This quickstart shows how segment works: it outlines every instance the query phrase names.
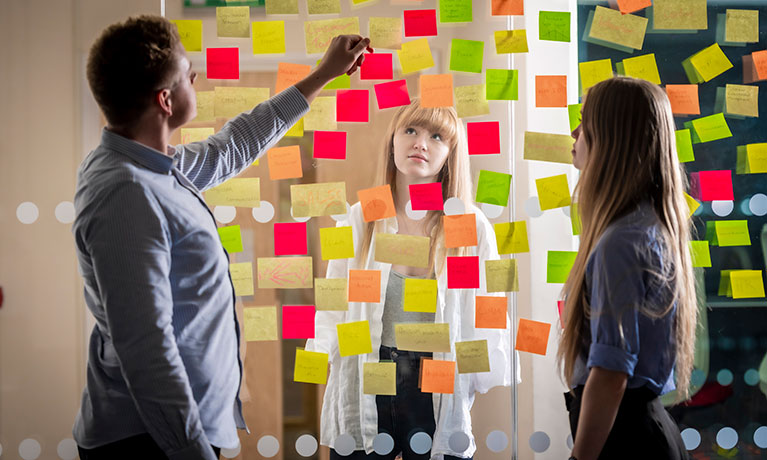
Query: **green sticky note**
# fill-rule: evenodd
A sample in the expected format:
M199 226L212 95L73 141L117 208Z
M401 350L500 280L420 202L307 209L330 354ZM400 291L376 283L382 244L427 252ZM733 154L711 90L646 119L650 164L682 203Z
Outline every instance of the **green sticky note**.
M188 52L198 52L202 51L202 20L171 20L171 22L176 25L184 49Z
M676 137L676 145L679 161L683 163L693 161L695 160L690 129L684 129L675 131Z
M693 267L711 267L712 265L710 256L709 241L704 240L702 241L690 241L690 249Z
M721 270L720 275L721 276L719 285L717 295L722 296L732 297L732 289L730 279L730 275L733 270Z
M509 174L485 170L480 170L475 201L482 203L486 203L501 206L507 206L512 176Z
M482 71L484 42L480 41L459 39L452 39L451 44L450 59L449 70L477 73L481 73Z
M440 23L472 22L472 0L439 0L439 7Z
M581 115L582 104L573 104L568 106L569 126L571 132L575 130L581 123L582 113Z
M716 114L696 119L690 122L700 142L707 142L732 137L732 134L728 126L723 113L718 113Z
M574 236L580 235L582 227L582 223L580 217L579 211L578 210L577 203L573 202L570 207L571 224L572 232Z
M433 279L424 279L406 278L404 284L403 310L407 312L423 312L432 313L436 312L436 308L438 292L438 287L437 280Z
M350 79L350 75L342 74L334 79L322 88L323 90L334 89L351 89ZM319 65L322 59L318 59L316 64Z
M218 228L218 232L223 246L228 253L233 253L242 252L243 248L240 225L234 225L225 227Z
M715 221L715 227L716 241L720 247L733 246L750 246L751 242L747 224L747 220L730 220L726 221Z
M541 211L567 206L571 204L571 197L566 174L553 176L539 179L536 179L536 185L540 207Z
M486 69L486 100L518 100L518 71L514 69L509 70L503 69Z
M548 251L547 260L547 283L565 283L577 255L577 251Z
M570 42L570 12L539 11L539 40Z

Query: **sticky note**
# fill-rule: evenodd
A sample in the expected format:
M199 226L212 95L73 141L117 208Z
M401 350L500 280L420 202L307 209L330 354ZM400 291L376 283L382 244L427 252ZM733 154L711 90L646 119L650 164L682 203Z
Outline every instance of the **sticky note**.
M315 131L313 137L313 157L321 159L335 159L342 160L346 159L346 149L347 133L342 131Z
M449 323L395 323L395 339L397 348L401 350L428 352L450 352L450 348Z
M305 255L308 253L307 244L307 227L305 222L291 222L287 223L275 223L273 228L274 232L274 247L276 256L289 255Z
M388 80L393 78L392 53L367 53L363 62L360 68L360 80L370 80L383 79Z
M487 69L485 77L486 97L487 100L518 100L518 70L514 69L509 70L503 69Z
M371 42L370 46L374 49L400 49L402 42L402 20L399 18L385 17L369 17L369 35Z
M221 227L217 229L224 249L229 253L235 253L244 251L241 236L241 230L239 225L233 225L231 226Z
M295 185L291 185L291 203L293 216L298 217L312 217L346 213L346 203L345 182L331 182L329 183L299 184Z
M487 292L514 292L519 291L517 264L516 259L502 259L498 260L485 260L485 269L487 284Z
M546 355L549 334L551 324L520 318L518 326L515 344L515 349L521 351L533 353L541 355Z
M297 0L265 0L265 12L267 15L290 14L298 14L298 4Z
M625 75L646 80L658 85L660 85L661 81L656 60L655 53L624 59L623 63Z
M758 143L737 147L737 167L736 172L739 174L744 174L767 173L767 143Z
M535 76L536 92L536 107L567 107L567 76L539 75Z
M198 122L209 121L215 121L215 91L196 91L196 101L197 115L192 121Z
M478 73L482 72L484 42L475 40L453 39L451 41L449 70L458 71Z
M500 137L500 123L497 121L489 121L487 122L467 122L468 151L469 155L489 154L501 154Z
M170 20L170 22L176 25L183 47L188 52L198 52L202 51L202 20Z
M304 118L300 118L285 134L285 137L298 137L300 138L304 136Z
M733 270L730 275L732 291L732 296L734 299L747 298L764 298L765 294L763 276L761 270Z
M724 117L723 113L720 113L692 120L690 123L694 129L696 134L701 142L707 142L726 138L733 136Z
M524 15L524 0L492 0L491 5L491 14L495 16L500 15Z
M239 48L214 48L208 47L206 50L206 79L239 79Z
M707 13L707 0L653 0L653 28L659 30L703 30L708 28Z
M375 245L374 260L379 262L386 263L424 268L429 267L430 237L412 235L381 233L375 233Z
M720 275L721 276L719 285L717 295L722 296L732 297L732 290L730 278L730 275L733 270L721 270Z
M351 80L350 76L346 74L342 74L334 79L323 87L324 90L333 89L349 89L351 86ZM316 62L318 66L322 61L321 59Z
M524 135L524 148L523 159L530 160L544 161L568 164L572 164L572 151L574 143L574 139L568 135L541 133L526 131Z
M396 216L396 212L390 187L389 183L381 186L360 190L358 192L358 198L361 204L363 215L363 221L368 222Z
M477 231L476 218L475 214L470 214L448 215L443 215L443 227L445 235L445 248L451 248L473 246L477 246Z
M423 74L419 76L420 84L420 93L421 97L420 102L421 107L427 108L440 107L453 107L453 78L452 74L443 74L429 75Z
M721 247L736 246L750 246L751 244L750 235L748 229L748 220L728 220L726 221L714 221L716 243L711 243L712 245L716 245Z
M380 290L381 274L380 270L349 270L348 302L369 302L376 303L380 302Z
M494 225L494 229L496 237L497 248L499 254L508 254L529 252L529 245L528 241L526 221L517 221L513 222L499 223Z
M547 283L565 283L577 255L577 251L548 251L547 256Z
M260 182L259 178L232 178L219 185L204 192L205 200L210 207L225 205L239 207L260 207Z
M369 122L369 91L365 89L338 89L336 95L336 120L339 122Z
M684 129L675 131L677 154L680 162L689 162L695 160L691 137L691 133L689 129Z
M472 22L472 0L442 0L438 2L439 4L439 18L441 23L449 23Z
M712 265L710 256L709 241L704 240L702 241L690 241L690 250L693 267L711 267Z
M339 354L343 357L371 353L372 347L369 322L366 320L354 322L338 324L336 325L338 338Z
M620 12L626 14L635 12L650 6L652 5L652 0L617 0L617 2Z
M396 395L396 362L365 362L363 365L363 394L380 395Z
M436 279L427 279L405 278L404 283L403 310L410 312L421 312L432 313L436 312L438 289L438 284Z
M475 201L481 203L486 203L501 206L507 206L512 176L510 174L484 170L480 170Z
M316 311L344 311L348 310L348 305L347 286L348 280L345 278L332 279L322 278L315 278L314 282L315 304Z
M707 82L733 67L733 65L716 42L714 44L702 50L688 58L690 63L703 80ZM696 83L696 81L691 81L691 83Z
M306 351L302 349L297 349L296 354L294 370L294 382L318 384L322 385L327 382L328 361L328 353Z
M581 124L582 116L581 109L582 111L582 104L572 104L568 105L568 109L569 127L571 132L575 130Z
M725 112L728 114L749 117L759 117L758 99L759 87L750 85L726 84L725 93Z
M315 330L315 308L311 305L284 305L282 308L282 335L283 339L291 339L314 338Z
M313 274L312 257L267 257L267 258L257 258L258 268L258 285L259 289L312 289Z
M320 228L319 232L320 236L322 260L326 260L350 258L354 258L354 245L351 225L344 227L336 227Z
M306 130L337 131L337 126L336 120L337 116L336 113L337 105L335 96L321 96L315 98L310 105L310 109L304 117L304 127Z
M571 224L572 234L575 236L580 235L582 228L582 223L578 209L577 203L573 202L570 207L571 220Z
M570 42L570 12L539 11L539 40L551 41Z
M726 42L741 43L754 43L759 41L759 10L726 9L725 36Z
M700 204L696 200L686 193L684 193L685 197L686 204L688 205L688 210L689 214L688 217L691 217L700 206Z
M217 37L223 37L246 38L250 37L250 6L226 6L224 7L216 7Z
M202 141L208 138L209 136L214 134L214 128L210 127L205 127L201 128L181 128L181 143L186 144L194 142Z
M437 36L437 29L436 10L432 9L424 9L420 10L403 10L405 37L412 37L433 36Z
M700 109L698 91L698 84L668 84L665 87L671 106L673 113L683 115L692 114L696 115L700 114Z
M536 179L536 185L541 211L545 210L567 206L571 204L571 197L566 174L562 174L545 178Z
M341 12L339 0L307 0L307 9L309 14L336 14Z
M474 289L479 288L479 258L476 256L447 256L447 266L448 288L453 289Z
M455 106L458 116L461 118L485 115L490 114L489 105L486 96L486 89L484 84L476 85L459 86L454 88Z
M229 265L230 273L236 296L248 296L254 294L253 277L252 262L244 262L242 263L234 263Z
M529 51L526 34L526 30L522 29L516 30L500 30L494 32L494 39L497 54L524 53Z
M275 93L280 93L285 89L296 84L307 76L308 76L311 71L311 66L309 65L280 62L278 65L277 80L275 88Z
M272 306L265 306L261 307L247 307L243 309L244 319L243 323L245 340L249 342L252 341L271 341L278 340L276 307Z
M648 19L643 17L631 14L624 14L617 10L600 6L596 6L591 27L588 37L622 46L639 50L642 49L646 31Z
M723 200L728 201L733 201L732 170L716 170L712 171L699 171L699 181L701 193L701 201Z
M214 87L215 104L214 111L216 117L232 118L243 112L252 110L257 105L267 100L270 96L268 88L234 87Z
M487 340L479 340L475 341L455 342L456 355L456 359L459 373L466 373L489 372L490 369Z
M505 329L507 326L507 297L487 296L476 296L475 301L475 328L482 328Z
M433 182L435 183L414 184L410 184L409 187L411 206L413 210L435 210L442 211L444 207L443 195L441 182Z
M760 51L754 51L751 55L758 79L761 80L767 79L767 50L762 50Z
M383 109L405 105L409 105L411 101L407 87L406 80L403 79L374 85L374 89L377 103L379 109Z
M276 180L294 178L298 178L303 177L300 148L297 144L292 146L278 147L267 150L267 159L269 171L269 176L271 180Z
M422 360L421 375L421 391L425 393L435 393L452 394L454 390L455 370L455 361L448 361L429 359Z
M305 41L307 54L324 53L332 40L335 36L344 34L359 35L359 20L357 16L350 17L309 21L304 22Z
M581 95L586 94L589 88L602 81L612 78L613 76L612 64L610 59L601 59L603 60L588 61L579 63L580 82L581 88Z

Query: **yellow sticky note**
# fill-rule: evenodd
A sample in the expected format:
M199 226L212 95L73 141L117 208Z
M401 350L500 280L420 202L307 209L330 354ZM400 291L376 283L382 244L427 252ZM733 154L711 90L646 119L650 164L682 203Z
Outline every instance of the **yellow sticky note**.
M711 115L693 120L690 122L698 138L699 142L708 142L733 136L722 113Z
M659 30L703 30L708 28L707 0L653 0L653 28Z
M494 32L494 37L497 54L520 53L529 52L526 34L526 30L522 29L518 30L502 30Z
M497 245L499 254L505 254L529 252L529 246L528 241L526 221L515 221L517 222L499 223L494 225Z
M733 270L730 274L730 279L732 291L732 296L734 299L747 298L761 298L765 297L763 277L761 270Z
M623 63L625 74L629 76L646 80L656 84L660 85L661 81L656 61L655 53L624 59Z
M433 313L436 312L438 289L438 282L434 279L426 279L406 278L404 282L404 292L403 307L404 311Z
M354 245L351 225L346 227L336 227L320 228L320 236L322 260L327 260L349 258L354 258Z
M285 22L281 21L260 21L252 23L252 40L253 54L280 54L286 52L285 37Z
M285 137L304 137L304 120L305 119L301 118L286 132Z
M523 158L527 160L533 160L554 162L559 163L572 164L572 151L574 140L571 136L567 135L554 134L526 131L524 135L524 149Z
M275 306L264 306L262 307L249 307L243 309L244 317L244 336L246 341L269 341L278 340L277 315Z
M690 62L700 76L707 82L734 66L723 52L718 43L714 44L700 51L689 58Z
M382 395L396 395L396 362L367 362L363 364L363 394Z
M642 49L646 31L648 19L643 17L631 14L623 14L618 10L607 8L600 6L596 6L589 37L627 47L637 49Z
M402 42L402 21L400 18L388 17L369 17L369 35L371 42L370 46L374 49L382 48L385 49L400 49Z
M344 278L335 279L315 278L314 282L315 298L315 307L317 311L348 311L347 288L348 279Z
M490 369L487 340L472 341L456 342L455 344L457 365L459 374L466 373L489 372Z
M303 184L291 185L291 201L293 216L298 217L315 217L320 216L346 213L346 203L345 182L333 182L329 183L325 183Z
M175 24L178 30L181 41L184 48L187 52L202 52L202 20L171 20L172 23Z
M485 115L490 114L489 104L486 98L486 89L484 84L475 85L459 86L454 88L455 105L457 113L460 118Z
M298 14L298 0L265 0L265 11L266 15L287 14Z
M715 228L716 238L719 246L723 247L730 246L750 246L751 244L750 236L748 230L747 220L730 220L726 221L715 221Z
M293 289L312 288L313 274L312 257L276 257L272 258L258 258L258 285L259 289Z
M192 121L198 122L211 121L215 120L214 104L215 104L215 91L198 91L196 94L196 99L197 115Z
M395 333L396 347L402 350L430 352L450 352L449 323L397 323L395 326Z
M224 205L239 207L260 207L260 178L232 178L221 184L204 192L205 201L210 207Z
M333 38L337 35L345 34L360 35L359 28L359 20L357 16L351 17L311 21L306 21L304 25L306 49L307 54L324 53Z
M210 127L205 127L201 128L181 128L181 143L186 144L194 142L202 141L206 139L210 136L214 134L214 128Z
M253 271L251 262L245 262L243 263L238 263L230 264L230 273L236 296L245 296L254 294Z
M749 85L726 84L725 95L725 112L729 114L750 117L759 117L758 102L759 86Z
M704 240L702 241L690 241L690 250L693 267L711 267L712 265L710 256L709 241Z
M429 266L430 238L421 236L383 233L375 233L375 245L374 260L379 262L425 268Z
M748 144L746 147L747 156L748 172L752 174L757 173L767 173L767 143L759 143L757 144Z
M326 353L308 351L298 348L296 354L294 372L294 381L297 382L317 384L325 384L327 380L328 362L328 354Z
M243 112L252 110L257 105L269 99L270 93L269 88L233 87L215 87L215 117L231 118L236 116Z
M759 41L759 10L726 9L725 34L725 41L736 43L754 43Z
M304 117L304 129L310 131L314 130L325 131L337 131L336 112L336 96L321 96L314 99L310 105L310 109Z
M216 7L217 37L248 38L250 35L250 6L227 6L225 7Z
M307 0L307 8L309 14L335 14L340 13L340 0Z
M498 260L486 260L485 265L487 292L514 292L519 291L518 275L517 270L517 263L516 259L502 259Z
M721 270L720 275L720 281L718 289L717 295L722 296L732 297L732 292L730 280L730 274L733 270Z
M369 322L365 320L354 322L337 324L337 328L339 352L341 357L371 353L372 351L372 345Z
M399 59L403 74L407 74L433 67L434 63L428 41L425 37L408 42L403 43L400 50L396 50Z
M689 216L687 217L691 217L700 206L700 203L688 194L685 191L684 196L685 194L685 200L688 206L689 211Z
M589 88L595 84L613 77L612 63L610 59L601 59L603 60L589 61L579 63L579 67L581 88L581 94L586 94Z
M571 205L571 197L567 181L567 177L564 173L560 175L553 176L536 180L536 185L541 211Z

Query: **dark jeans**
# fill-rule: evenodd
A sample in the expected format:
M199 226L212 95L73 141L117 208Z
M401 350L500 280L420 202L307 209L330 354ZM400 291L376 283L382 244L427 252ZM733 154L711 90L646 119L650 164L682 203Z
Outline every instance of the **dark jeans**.
M381 345L379 353L380 359L394 361L396 365L396 396L376 395L378 419L378 433L388 433L394 440L394 448L389 454L379 455L374 452L368 455L363 451L354 451L350 456L342 456L330 449L330 460L393 460L401 451L403 460L429 460L430 452L419 454L412 451L410 445L410 437L419 432L424 432L433 438L436 427L434 416L432 394L420 392L419 381L421 358L432 358L432 353L403 351ZM446 455L444 460L460 460L459 457Z
M149 459L158 460L167 459L166 455L154 441L149 434L145 433L117 441L92 449L86 449L78 446L79 455L81 460L126 460ZM220 449L211 445L216 456L220 456Z
M663 406L659 397L645 387L634 389L627 389L622 400L614 423L599 457L600 460L617 459L627 460L640 459L687 460L689 456L682 440L678 427ZM572 393L565 393L565 397L573 439L575 439L580 411L582 395L584 387L579 385Z

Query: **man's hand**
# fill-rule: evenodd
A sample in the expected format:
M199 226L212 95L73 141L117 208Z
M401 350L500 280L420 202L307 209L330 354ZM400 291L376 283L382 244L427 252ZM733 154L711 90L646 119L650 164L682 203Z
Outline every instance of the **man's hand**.
M350 75L354 73L364 60L364 51L374 52L369 46L370 40L357 35L340 35L333 38L320 64L305 78L295 85L310 104L324 86L337 77L344 74Z

